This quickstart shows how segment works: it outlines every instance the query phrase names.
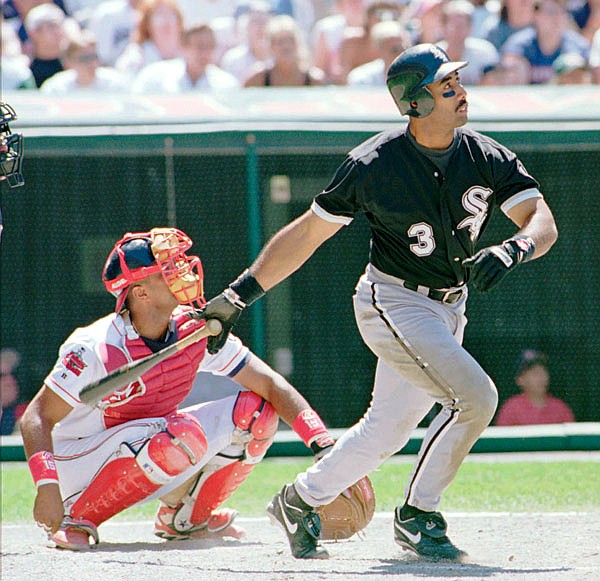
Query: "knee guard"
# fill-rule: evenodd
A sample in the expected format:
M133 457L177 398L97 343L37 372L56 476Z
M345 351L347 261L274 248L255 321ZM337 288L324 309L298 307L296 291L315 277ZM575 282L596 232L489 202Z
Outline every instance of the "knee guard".
M233 458L222 453L217 455L205 466L175 510L172 523L168 525L177 533L189 533L204 528L207 524L212 512L226 500L246 479L254 467L264 456L271 443L278 426L278 417L272 405L253 392L245 391L239 394L233 409L232 416L235 428L231 444L244 447L242 457Z
M71 508L69 516L74 519L84 519L91 522L97 526L123 510L144 499L188 468L201 460L207 449L207 441L204 431L199 423L192 415L179 413L166 418L166 428L146 441L136 454L127 443L122 443L116 456L103 466Z

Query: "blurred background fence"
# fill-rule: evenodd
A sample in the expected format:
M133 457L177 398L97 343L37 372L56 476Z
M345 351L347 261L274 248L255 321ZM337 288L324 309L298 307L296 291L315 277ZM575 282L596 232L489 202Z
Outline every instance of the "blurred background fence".
M147 230L158 225L176 225L191 236L204 265L206 294L210 298L237 276L278 228L306 210L311 200L328 182L347 151L373 133L402 121L388 105L382 110L385 94L377 93L373 109L339 111L339 98L324 112L319 109L331 91L305 89L255 94L250 108L247 99L224 113L207 113L208 98L153 102L125 103L115 100L50 100L38 97L5 96L21 116L15 128L26 133L25 187L14 191L2 186L2 209L5 226L1 247L1 346L17 348L23 358L18 371L23 398L32 397L55 361L58 347L75 327L85 325L112 310L114 302L101 285L100 274L107 253L123 232ZM529 171L537 178L558 222L559 240L549 255L517 271L499 288L486 295L470 294L465 345L496 381L502 402L518 391L513 381L517 356L522 349L533 347L549 353L552 392L570 404L578 421L600 421L600 228L600 122L598 90L578 96L547 89L529 108L529 119L518 105L523 95L473 90L471 125L516 150ZM367 260L369 233L364 219L358 219L321 248L303 268L249 309L235 329L243 341L296 384L332 428L350 425L362 415L369 402L375 360L360 339L353 317L350 296ZM502 240L514 230L499 212L481 244ZM348 94L349 103L367 103L368 94ZM517 119L505 110L508 103L515 104ZM489 111L489 102L498 102L497 114Z

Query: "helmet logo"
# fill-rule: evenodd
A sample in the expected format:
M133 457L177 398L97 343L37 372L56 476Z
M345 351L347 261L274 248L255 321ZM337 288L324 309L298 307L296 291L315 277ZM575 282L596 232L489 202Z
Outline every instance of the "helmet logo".
M432 45L430 49L431 54L435 57L434 58L442 60L442 61L447 62L448 58L446 54L442 49L435 45Z

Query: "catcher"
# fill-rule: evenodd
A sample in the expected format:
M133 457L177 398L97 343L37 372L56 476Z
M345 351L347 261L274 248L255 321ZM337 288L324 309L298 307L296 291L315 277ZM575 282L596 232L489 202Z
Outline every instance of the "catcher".
M220 537L240 538L245 532L233 523L238 512L220 506L241 484L269 449L281 416L316 454L324 453L334 442L321 419L297 390L232 335L217 355L207 354L205 338L182 349L132 382L101 400L94 408L83 404L78 396L82 388L106 376L112 370L167 347L205 324L188 316L204 303L201 259L186 254L193 241L175 228L156 228L148 232L126 234L110 252L103 271L104 286L116 297L116 311L87 326L75 330L61 347L58 360L22 417L21 430L28 462L37 491L33 512L35 520L57 548L80 550L99 542L98 526L134 504L160 499L153 533L166 540ZM180 410L179 405L190 392L198 370L229 377L241 386L238 394Z

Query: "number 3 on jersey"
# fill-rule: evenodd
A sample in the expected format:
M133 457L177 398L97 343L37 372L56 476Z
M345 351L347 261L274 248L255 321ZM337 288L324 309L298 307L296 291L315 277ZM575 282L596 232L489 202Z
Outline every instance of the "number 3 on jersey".
M417 238L417 243L410 244L410 248L413 253L420 257L429 256L434 250L436 246L433 230L431 226L423 221L412 225L408 230L408 236Z

